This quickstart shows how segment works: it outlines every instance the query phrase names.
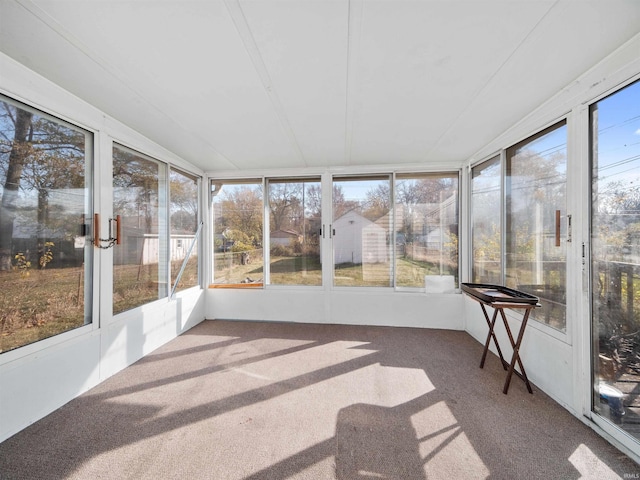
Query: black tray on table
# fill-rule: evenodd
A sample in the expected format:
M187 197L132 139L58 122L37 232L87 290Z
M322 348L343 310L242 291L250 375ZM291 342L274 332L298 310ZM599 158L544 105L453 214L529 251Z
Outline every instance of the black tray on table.
M536 305L540 302L538 297L513 289L499 285L492 284L472 283L461 283L462 290L469 295L487 303L515 303Z

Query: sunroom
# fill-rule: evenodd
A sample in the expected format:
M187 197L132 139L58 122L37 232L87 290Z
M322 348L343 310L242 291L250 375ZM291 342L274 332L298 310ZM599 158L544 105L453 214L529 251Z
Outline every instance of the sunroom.
M634 0L584 1L412 1L396 0L75 2L71 1L2 0L0 14L0 444L179 337L206 322L236 323L404 328L461 332L491 350L489 361L511 357L513 339L498 316L494 336L488 336L490 319L462 286L472 284L513 290L538 298L535 309L506 309L505 323L523 334L516 373L533 384L533 395L546 395L632 460L640 462L640 3ZM527 389L514 377L510 389Z

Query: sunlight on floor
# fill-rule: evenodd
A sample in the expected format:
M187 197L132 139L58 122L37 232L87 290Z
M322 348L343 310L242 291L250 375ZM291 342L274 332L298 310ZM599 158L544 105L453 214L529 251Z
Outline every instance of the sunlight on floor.
M411 417L411 422L416 431L419 447L420 455L424 462L424 468L427 478L440 475L445 471L452 478L479 479L487 478L490 472L485 466L445 402L441 401L417 413ZM466 452L465 456L461 456L459 452Z
M568 459L581 474L581 478L588 479L600 479L607 478L614 479L620 477L603 462L585 445L581 443Z

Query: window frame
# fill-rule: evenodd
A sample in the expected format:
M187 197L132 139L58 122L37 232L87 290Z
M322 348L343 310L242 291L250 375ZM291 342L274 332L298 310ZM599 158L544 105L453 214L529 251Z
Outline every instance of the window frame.
M72 120L61 114L39 107L0 91L0 101L19 109L32 113L50 122L55 123L84 135L84 184L85 196L83 231L86 242L91 245L90 241L93 237L93 217L96 206L96 167L95 163L99 141L97 131ZM80 336L100 328L100 316L98 304L95 300L98 295L98 287L95 281L99 273L99 266L94 248L88 247L83 256L84 260L83 274L84 280L84 320L83 324L19 346L0 353L0 365L4 364Z
M461 290L460 283L462 282L461 269L461 258L462 258L460 245L462 241L462 217L461 213L462 197L461 192L462 178L462 174L461 170L444 169L435 171L400 171L394 172L392 187L392 197L394 217L399 207L404 204L397 202L397 194L398 178L403 179L416 179L433 177L448 178L455 179L456 183L456 201L455 205L456 217L457 257L454 279L454 288L438 293L459 293ZM394 231L393 239L394 267L394 290L404 292L422 292L427 293L426 281L423 276L423 283L419 286L398 285L398 273L397 263L398 259L397 236L395 233L396 219L393 219Z
M170 276L168 239L170 239L169 220L169 178L170 164L119 142L113 141L111 149L112 153L112 163L115 150L119 149L128 155L133 155L158 166L158 197L157 201L158 215L157 224L158 246L158 268L157 281L159 282L157 298L152 299L117 312L113 311L114 301L113 295L116 280L115 269L115 249L111 263L112 273L112 283L111 287L112 295L111 301L112 307L112 316L115 317L164 299L169 299L171 291L170 286L171 280ZM111 168L112 200L113 215L116 219L115 204L115 188L113 184L113 162ZM161 283L165 285L165 291L160 294ZM115 247L125 248L122 244ZM119 231L124 232L123 225ZM136 253L141 250L136 249ZM144 250L144 241L142 249ZM164 241L166 245L162 246Z
M198 259L197 264L197 270L198 278L196 284L179 290L175 290L174 295L192 288L198 288L202 289L204 276L203 273L203 265L204 239L204 228L202 217L202 188L203 180L202 176L194 174L172 164L168 164L168 170L167 179L168 185L167 189L168 193L167 198L168 205L167 209L168 213L168 218L167 222L169 234L169 239L171 239L171 173L174 172L196 181L196 228L195 235L199 236L195 252ZM171 248L169 248L168 256L169 256L168 270L169 284L169 296L173 290L173 273L171 267ZM191 252L192 256L195 253Z
M319 261L322 266L322 232L324 231L323 222L324 217L323 206L322 175L297 175L292 176L274 176L264 177L263 205L265 213L263 217L263 246L268 246L268 248L263 248L264 260L264 288L292 288L301 287L313 289L319 289L324 287L324 277L321 270L319 284L273 283L271 277L271 220L270 197L270 185L277 183L302 183L304 188L304 183L317 183L320 189L320 226L321 232L319 235ZM303 203L303 213L305 208Z
M269 226L265 222L266 208L265 195L265 177L254 175L246 177L227 177L211 176L207 177L208 205L209 212L208 217L210 221L208 250L209 262L208 288L229 288L238 287L239 283L235 282L216 282L216 258L215 260L216 246L215 242L216 234L216 214L214 204L214 199L218 194L214 193L215 185L220 184L221 187L225 185L259 185L261 189L261 203L260 207L262 223L262 228L261 239L263 251L261 259L263 263L263 273L262 282L251 288L264 288L265 282L265 266L267 259L264 251L264 247L266 239L265 232Z
M501 164L501 184L500 219L501 236L500 244L501 254L501 284L504 285L506 281L507 261L507 227L509 223L507 219L507 198L510 186L510 181L508 175L508 169L509 155L517 149L542 137L562 127L566 127L566 171L565 188L569 189L570 181L569 177L571 153L570 149L572 125L572 119L568 113L557 118L534 132L503 148L470 165L468 176L469 180L468 211L469 219L468 223L469 241L470 246L467 250L469 262L469 276L471 277L473 265L473 223L472 172L473 168L493 160L499 156ZM532 314L529 325L567 343L571 334L571 316L565 313L565 320L564 329L559 329L538 320ZM567 250L565 258L565 278L569 278L569 249L567 244ZM570 194L566 191L566 212L570 211ZM564 307L566 312L566 302L570 301L567 289L567 297ZM508 317L513 315L507 312Z
M391 219L391 228L394 229L393 214L395 203L396 176L448 176L455 177L457 184L456 203L458 238L456 267L458 283L453 292L460 293L459 285L462 280L462 247L466 240L462 234L464 214L460 211L463 200L462 168L420 169L413 168L391 169L383 168L371 170L364 169L360 171L350 170L325 171L321 172L309 171L298 173L284 174L277 172L273 175L259 175L235 176L231 174L207 176L209 218L211 222L210 233L211 243L208 247L210 272L208 276L208 288L243 288L244 285L215 283L216 274L214 237L216 220L213 202L215 195L213 191L215 184L239 184L252 183L261 185L263 200L263 246L269 244L269 212L267 199L269 182L278 181L292 182L319 179L322 197L321 202L322 207L321 220L322 228L321 243L322 285L277 285L271 284L267 275L270 256L267 249L263 249L264 272L263 283L251 289L308 289L362 291L382 290L403 293L425 293L425 287L401 286L396 285L395 235L393 235L393 256L390 261L393 272L393 282L388 286L344 286L334 285L333 264L334 260L332 235L333 221L333 185L335 180L370 179L389 179L391 208L389 215Z

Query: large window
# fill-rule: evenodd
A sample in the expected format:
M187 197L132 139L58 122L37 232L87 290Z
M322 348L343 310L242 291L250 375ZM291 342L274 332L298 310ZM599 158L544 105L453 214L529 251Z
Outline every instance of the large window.
M167 166L121 146L113 145L113 206L114 216L120 216L121 220L120 230L121 234L120 244L114 247L113 264L113 313L115 314L167 296L168 288L167 253L168 249L167 226Z
M301 178L297 177L235 180L211 180L211 187L214 234L214 286L220 288L231 285L241 288L266 285L322 286L324 279L331 277L335 287L393 287L425 290L426 277L446 286L446 291L454 291L458 284L458 245L459 173L388 174L346 175ZM266 253L262 248L263 241L269 243Z
M198 209L199 201L199 181L197 177L171 168L169 176L169 186L170 242L169 247L171 263L171 287L176 291L199 285L198 254L198 241L202 231L199 227ZM180 274L179 283L175 284Z
M501 189L502 177L500 155L472 168L471 189L471 203L470 207L472 232L471 238L472 246L472 281L476 283L485 283L502 284L502 266L501 259L502 251L501 228L502 194Z
M391 177L387 175L366 177L335 177L333 183L333 221L330 233L333 239L334 267L334 286L393 286L392 254L393 242L391 238L392 229L391 207L392 203L391 188Z
M567 123L563 121L519 143L506 150L504 174L501 170L500 156L495 157L473 168L471 181L472 275L473 282L502 284L538 296L543 307L532 311L531 318L562 332L566 331L566 262L568 217L566 208L567 160ZM504 232L500 232L502 219L504 217Z
M214 180L211 184L212 205L214 220L214 259L213 280L214 284L260 284L264 282L263 224L264 213L262 180L257 180L222 181Z
M566 174L567 158L566 151L567 133L566 122L561 122L508 149L506 156L506 180L505 189L506 197L505 234L506 238L505 253L505 285L539 296L543 308L533 310L531 317L563 332L566 328L566 228L567 224L566 199Z
M425 277L427 282L433 277L436 285L441 285L440 290L452 290L458 285L458 174L396 174L395 191L395 255L396 287L425 287Z
M92 247L89 241L91 220L91 164L92 136L85 131L0 96L0 352L5 352L30 343L91 323L91 283Z
M636 439L640 439L640 199L640 81L623 89L591 106L592 172L591 254L591 301L593 356L593 411L617 424Z
M322 273L320 259L321 203L321 187L320 178L314 179L269 179L268 184L269 235L269 283L276 285L322 285Z

